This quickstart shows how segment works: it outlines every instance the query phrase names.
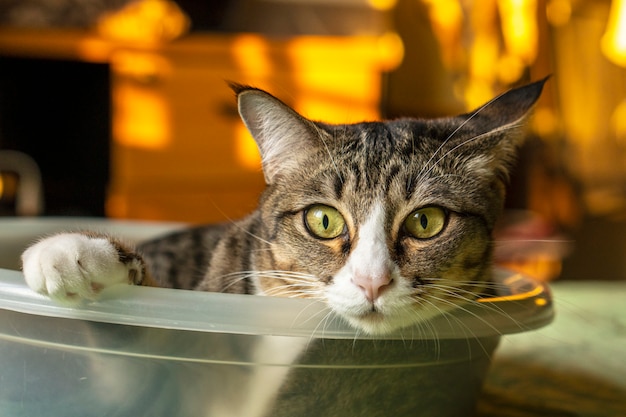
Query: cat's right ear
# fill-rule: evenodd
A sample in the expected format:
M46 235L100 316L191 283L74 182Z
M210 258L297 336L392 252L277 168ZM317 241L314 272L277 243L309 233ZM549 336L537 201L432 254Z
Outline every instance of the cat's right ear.
M301 116L290 107L267 92L256 88L230 83L231 87L237 96L239 114L247 128L256 142L260 152L266 183L271 184L279 173L296 169L306 154L302 151L310 148L312 140L315 136L315 128L312 122Z

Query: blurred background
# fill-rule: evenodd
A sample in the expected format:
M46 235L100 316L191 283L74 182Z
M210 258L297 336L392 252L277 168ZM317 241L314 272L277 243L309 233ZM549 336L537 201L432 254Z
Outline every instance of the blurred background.
M470 110L510 87L552 75L534 115L510 188L506 214L498 231L497 262L543 279L626 279L626 5L620 0L152 0L0 0L0 216L89 216L198 223L227 221L251 212L264 185L257 149L239 120L233 96L225 79L266 88L308 117L335 123L399 116L443 116Z

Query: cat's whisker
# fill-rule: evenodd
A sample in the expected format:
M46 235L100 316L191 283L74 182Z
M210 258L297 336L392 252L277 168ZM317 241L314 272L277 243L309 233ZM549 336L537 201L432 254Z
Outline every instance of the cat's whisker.
M319 290L308 290L304 288L298 284L287 284L287 285L271 287L265 291L265 295L272 296L280 296L288 298L312 298L323 299Z
M451 292L460 295L461 293L469 295L471 297L466 299L466 301L471 301L475 299L484 294L475 291L485 289L487 282L485 281L480 282L468 281L453 281L447 280L442 282L434 283L429 283L428 286L429 288L438 289ZM469 287L473 290L467 290L462 287Z
M290 285L298 284L300 288L307 286L314 288L317 287L315 281L315 277L309 274L305 274L291 271L240 271L242 272L237 272L226 274L220 277L222 282L228 282L228 285L223 286L222 291L225 291L234 285L243 280L259 277L278 279L285 281L289 281Z
M313 289L318 290L319 288L318 286L308 282L304 281L287 281L280 279L285 283L282 285L274 285L267 290L278 290L288 288L298 288L303 290Z
M463 178L463 176L459 174L452 174L448 173L450 174L444 174L432 177L425 179L422 183L423 185L427 185L432 182L436 182L439 180L446 178Z
M265 289L264 294L270 296L278 296L296 298L302 298L323 299L323 294L315 277L309 274L292 271L273 270L257 271L255 276L259 277L279 280L284 283L281 285L275 285Z
M241 271L243 272L238 272L226 274L220 277L220 281L227 284L222 286L222 292L226 292L230 288L240 282L255 277L255 271Z
M271 247L273 243L251 232L241 225L240 222L234 219L223 210L219 205L212 201L213 206L224 218L229 224L231 226L261 242L266 244Z
M271 247L265 247L263 248L256 248L251 250L250 253L256 253L269 252L273 251L273 248Z
M420 340L426 341L431 339L438 357L439 357L441 348L439 335L436 327L428 320L423 320L419 309L415 309L408 306L406 308L406 315L409 317L413 316L417 316L415 323L414 329L417 328L420 334ZM426 300L421 300L417 300L419 304L424 305L424 303L431 304L433 308L439 310L437 306L434 305Z
M575 241L571 239L496 239L491 241L496 244L506 244L529 243L566 243L568 244L575 243Z
M322 333L323 336L326 335L326 331L333 323L337 321L342 320L342 318L337 315L331 310L329 310L329 312L325 315L323 324Z
M322 298L318 299L312 299L315 301L306 307L301 310L294 318L293 320L293 324L294 326L298 323L300 322L300 316L305 313L306 310L310 307L317 304L325 304L325 300ZM321 314L325 313L325 317L328 313L328 311L322 310L312 315L302 322L304 324L308 323L310 320L314 320L320 314ZM319 321L318 324L319 326Z
M491 353L484 346L480 339L464 321L457 317L453 312L454 309L459 309L475 317L481 321L497 334L501 334L499 330L476 314L465 308L461 305L459 305L443 298L432 296L431 298L436 301L452 306L452 310L439 309L442 315L453 318L465 335L466 336L470 335L476 342L487 357L491 357ZM468 336L466 337L468 349L471 356L471 347ZM466 329L468 333L464 333Z
M476 339L479 343L484 352L484 349L478 338L468 324L460 318L453 312L460 306L458 304L436 297L429 297L433 300L425 300L438 311L441 317L445 318L450 328L454 328L456 326L452 322L456 323L458 329L462 330L468 350L471 355L471 349L470 338ZM452 307L451 309L443 308L436 303L436 301Z
M257 235L246 230L243 230L245 233L258 241L263 243L271 247L272 246L275 244L270 241L265 239Z
M447 299L442 297L438 297L432 294L428 294L429 298L436 301L453 307L466 313L484 323L488 327L496 334L501 334L499 330L495 326L485 319L479 315L469 309L465 307L461 304L454 303Z
M474 291L465 290L452 285L432 284L432 288L440 290L463 301L469 302L483 309L488 310L495 314L498 314L506 318L515 324L523 330L523 326L509 314L507 313L496 303L482 302L475 300L477 298L484 298L488 299L493 296L493 294L485 293L481 293ZM477 288L482 288L495 290L500 289L506 290L510 289L504 284L489 282L485 282ZM468 286L474 284L473 282L460 282L461 285ZM463 294L470 295L472 299L464 296ZM511 300L510 303L516 303L519 301Z
M317 287L307 282L303 281L287 281L280 279L284 283L281 285L274 285L266 290L266 295L270 291L278 291L286 289L296 288L304 290L308 290L310 288L317 288Z
M320 284L314 276L310 276L292 275L278 272L271 274L266 272L262 272L256 275L260 278L268 279L272 280L283 281L285 285L296 285L300 287L319 288ZM273 288L277 288L274 285Z
M260 270L256 271L242 271L226 274L219 277L222 280L229 280L233 279L237 281L249 278L258 277L287 280L294 283L296 282L309 285L314 286L317 280L317 279L314 275L292 271L276 270Z
M431 284L430 287L434 290L439 290L444 294L450 296L459 300L463 302L472 303L483 306L485 308L491 307L489 305L480 303L476 300L484 297L490 298L492 295L488 293L479 292L475 290L467 290L453 285ZM476 289L485 289L486 285L478 285L477 283ZM462 284L460 285L468 286L472 285L472 282L467 284ZM500 312L504 313L503 311Z
M447 322L449 327L454 327L450 319L454 319L454 321L458 323L463 330L464 335L468 335L465 331L466 326L460 319L452 315L447 314L446 310L442 308L432 301L425 298L420 298L422 305L427 304L433 309L437 311L438 315L444 317ZM436 348L438 353L440 352L441 343L438 334L437 329L434 324L428 320L420 322L420 327L428 326L429 329L431 329L431 333L436 344Z
M501 308L495 304L484 303L478 302L472 299L469 299L458 293L455 288L445 289L441 287L434 287L442 290L446 294L463 301L471 303L473 305L482 309L488 310L494 313L502 316L508 319L520 327L520 323L512 317ZM468 293L470 292L464 291Z
M312 331L307 344L307 349L310 344L316 337L316 335L321 325L321 334L322 338L325 334L325 331L329 324L329 320L334 319L334 315L332 311L328 310L324 316L319 321L315 327Z
M360 328L356 326L355 330L354 335L352 339L352 352L354 352L356 348L356 345L360 339L363 335L367 336L368 334Z
M295 276L291 276L284 274L275 274L259 273L255 275L261 278L275 280L279 280L287 282L291 284L296 284L294 283L301 284L311 286L318 285L310 280L312 279L308 279L301 277Z
M425 280L428 282L428 286L435 287L448 288L458 292L459 291L470 294L474 298L491 297L495 294L488 292L477 292L476 289L488 290L492 290L494 291L499 289L506 290L510 288L504 283L498 283L490 281L461 281L438 278L429 278ZM472 288L472 290L467 290L461 287Z

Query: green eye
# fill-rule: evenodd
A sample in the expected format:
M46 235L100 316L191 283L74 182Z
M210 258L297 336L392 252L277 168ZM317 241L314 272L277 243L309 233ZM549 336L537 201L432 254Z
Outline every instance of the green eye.
M323 239L333 239L344 233L346 225L344 219L337 209L329 206L319 204L309 207L304 213L304 222L309 232L314 236Z
M436 207L425 207L415 211L405 220L404 225L405 229L414 237L420 239L425 239L433 237L440 233L443 229L445 225L447 217L446 213L442 208Z

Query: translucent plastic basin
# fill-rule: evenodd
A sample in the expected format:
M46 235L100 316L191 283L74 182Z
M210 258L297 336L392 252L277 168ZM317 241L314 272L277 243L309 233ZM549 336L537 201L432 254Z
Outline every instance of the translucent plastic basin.
M500 335L536 329L552 320L551 295L543 285L523 276L498 270L497 279L503 286L499 295L411 328L377 339L358 334L316 301L133 287L114 288L106 292L101 300L76 309L61 307L27 289L20 272L0 268L0 416L209 416L213 417L298 416L470 416ZM0 253L9 253L46 229L2 220L0 224ZM143 237L164 231L164 225L101 222L98 229L119 228ZM69 225L61 221L58 228L67 229Z

